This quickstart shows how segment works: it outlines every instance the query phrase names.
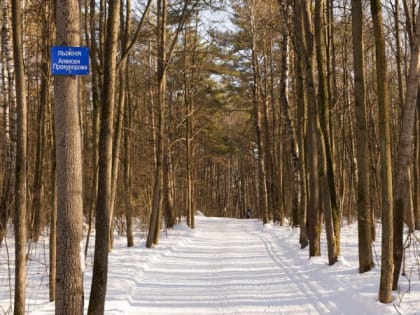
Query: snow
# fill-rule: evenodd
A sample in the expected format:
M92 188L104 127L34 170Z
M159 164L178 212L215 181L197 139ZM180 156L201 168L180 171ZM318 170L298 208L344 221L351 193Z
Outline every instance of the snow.
M322 244L323 256L309 259L307 249L301 250L298 243L299 229L271 224L264 226L256 219L243 220L227 218L211 218L200 215L196 217L196 229L192 230L182 223L170 230L163 232L159 245L151 249L145 249L144 232L136 235L136 245L131 248L126 248L126 238L115 236L114 249L109 256L109 274L105 315L161 314L195 314L353 314L420 314L420 287L419 254L412 251L407 256L406 266L408 277L401 277L401 292L394 292L394 302L385 306L377 301L380 268L376 266L370 273L358 274L357 237L357 225L343 226L342 231L342 256L334 266L327 266L325 235ZM28 263L27 313L40 315L54 314L54 304L48 301L48 245L46 240L31 245ZM7 313L13 296L9 287L13 285L13 237L8 238L8 256L4 245L0 250L0 314ZM87 309L91 279L93 256L92 247L85 261L86 269L84 277L85 293L85 309ZM376 265L380 264L380 234L374 246ZM9 286L8 270L9 265L11 278Z

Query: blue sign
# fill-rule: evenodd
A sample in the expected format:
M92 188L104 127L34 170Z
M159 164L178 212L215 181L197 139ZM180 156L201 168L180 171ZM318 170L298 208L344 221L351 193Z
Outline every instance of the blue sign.
M51 49L51 74L54 75L89 75L89 51L88 47L57 46L53 46Z

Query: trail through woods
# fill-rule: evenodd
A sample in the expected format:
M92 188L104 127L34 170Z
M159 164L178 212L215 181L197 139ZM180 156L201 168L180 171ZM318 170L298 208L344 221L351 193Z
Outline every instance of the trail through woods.
M195 314L358 314L397 314L396 308L402 314L420 314L420 282L417 275L412 275L411 294L395 293L394 304L382 305L377 302L377 291L379 280L379 267L370 272L360 275L357 270L357 231L355 225L343 227L343 255L335 266L328 266L326 256L308 260L307 250L300 250L298 243L298 229L268 225L264 226L257 219L243 220L224 218L210 218L198 216L196 229L192 231L182 224L173 229L163 233L161 243L153 249L146 249L144 245L144 234L137 234L137 245L133 248L126 248L124 238L116 238L115 248L110 255L110 263L106 309L106 315L133 314ZM28 287L28 314L54 314L54 305L48 302L48 288L45 278L45 266L37 267L35 257L29 265L31 278ZM90 287L92 258L88 256L85 277L85 300L86 304ZM37 259L42 260L41 248L38 244L36 251L41 253ZM1 265L2 278L1 286L6 285L3 277L4 269ZM7 297L1 293L1 306ZM403 280L402 289L408 289ZM376 252L381 247L375 244ZM323 244L323 255L326 250Z

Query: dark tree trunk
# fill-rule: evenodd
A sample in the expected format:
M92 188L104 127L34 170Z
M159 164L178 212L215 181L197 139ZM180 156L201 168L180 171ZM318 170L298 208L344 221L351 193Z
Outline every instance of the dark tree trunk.
M379 293L379 301L382 303L388 303L392 302L392 278L394 267L393 256L393 208L391 154L390 115L390 105L387 87L387 62L385 54L385 43L383 27L381 2L377 0L371 0L371 11L372 15L375 41L376 59L376 71L378 95L379 124L380 142L381 177L382 195L382 243L381 266L381 275Z
M107 32L105 48L104 67L104 76L101 94L102 107L101 112L101 124L99 142L99 159L98 198L96 208L96 220L95 225L96 231L94 261L92 283L88 311L88 315L99 315L104 314L105 301L107 285L108 257L109 232L110 226L109 218L111 205L112 173L112 144L114 133L114 105L116 73L117 45L117 40L119 27L120 1L111 1L109 5L109 13L107 23Z
M372 231L371 226L373 223L371 220L370 198L369 161L369 155L367 137L366 103L365 98L364 53L362 31L362 21L363 13L361 0L352 1L352 22L353 44L353 50L355 73L355 95L356 133L357 149L356 153L357 167L357 198L358 220L358 234L359 272L362 273L371 270L373 266L372 245Z
M26 201L27 195L27 189L26 185L27 177L27 169L26 165L27 155L27 108L25 90L25 80L23 56L23 43L22 39L23 33L21 0L12 1L13 46L15 69L16 95L17 113L17 136L16 167L15 174L16 178L15 187L15 215L14 219L15 235L15 289L14 312L15 315L25 314L26 271L26 257L25 248L27 236L26 230L27 226L26 220L27 212L27 205Z

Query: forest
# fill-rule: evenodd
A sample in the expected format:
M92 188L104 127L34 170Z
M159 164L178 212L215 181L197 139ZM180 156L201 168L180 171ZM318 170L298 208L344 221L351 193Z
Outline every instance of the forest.
M195 227L195 211L199 210L207 216L245 218L247 208L265 224L292 225L300 230L299 245L308 250L308 256L320 256L320 232L325 229L328 242L328 264L332 266L340 255L340 229L343 224L357 222L359 242L359 273L367 272L374 267L372 244L376 237L376 224L382 225L382 251L379 302L390 303L393 290L397 290L405 249L420 244L414 232L420 229L420 53L420 6L417 0L316 0L1 0L0 155L0 245L11 232L15 239L14 314L25 314L25 281L26 245L43 237L49 238L50 272L50 300L55 302L56 314L83 314L82 257L91 242L95 242L93 275L88 314L104 314L107 283L108 253L112 251L114 233L126 236L129 247L134 245L133 230L140 227L147 231L147 248L158 245L160 232L185 219L190 229ZM90 70L88 75L51 75L51 53L52 46L85 47L89 49Z

